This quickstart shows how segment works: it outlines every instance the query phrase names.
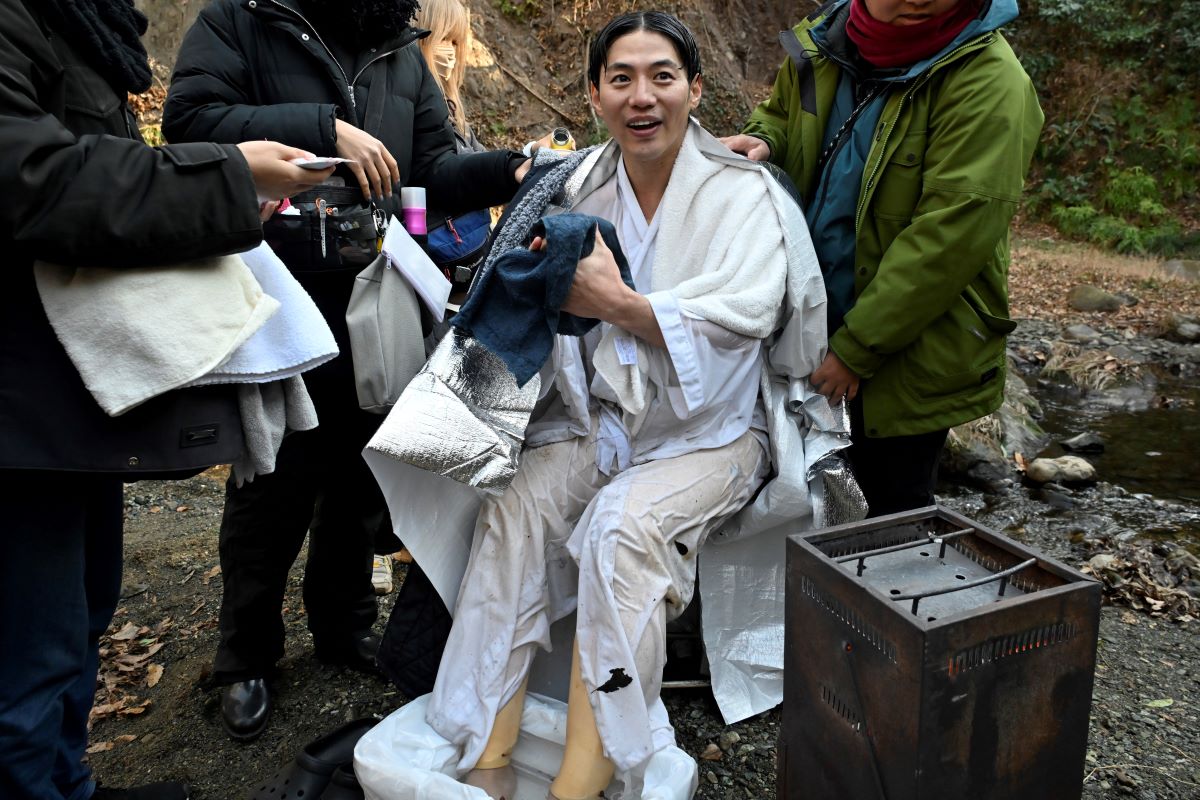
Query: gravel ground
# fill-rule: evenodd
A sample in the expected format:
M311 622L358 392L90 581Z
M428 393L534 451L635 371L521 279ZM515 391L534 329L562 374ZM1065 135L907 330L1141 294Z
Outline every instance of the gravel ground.
M267 734L251 744L235 744L221 730L216 691L206 688L207 671L215 645L221 576L213 574L221 499L220 477L208 474L178 484L142 483L128 490L126 591L112 630L119 631L129 623L152 628L170 618L169 628L158 638L165 645L150 660L165 667L157 686L130 685L125 693L149 704L143 714L113 714L95 722L92 747L105 748L91 756L99 777L112 785L127 785L174 777L191 782L196 800L242 797L248 783L271 774L306 742L347 719L390 712L406 699L384 682L349 671L322 666L312 659L299 594L299 572L294 570L284 608L290 638L278 685L277 704ZM1131 797L1147 800L1200 797L1200 731L1196 707L1199 657L1195 622L1179 623L1108 605L1103 611L1099 660L1084 797ZM774 762L779 710L726 728L707 691L670 692L667 701L681 747L699 759L701 798L774 798ZM1073 564L1083 564L1089 553L1070 542L1075 530L1103 522L1055 510L1017 490L997 499L950 488L946 503ZM1100 507L1114 489L1100 484L1080 497L1082 507ZM1159 517L1193 512L1149 507L1144 511ZM385 614L391 595L380 602Z
M223 800L245 796L247 787L289 761L304 744L349 718L389 713L407 699L383 681L314 661L300 597L301 570L293 568L285 601L287 651L276 686L276 705L268 731L254 743L232 743L221 729L216 691L206 684L215 642L221 583L217 562L217 532L223 494L223 472L215 470L179 483L144 482L127 487L125 595L105 646L105 685L98 694L99 713L92 732L93 763L100 779L116 787L172 778L190 782L195 800ZM1115 591L1103 611L1086 771L1080 775L1084 798L1134 798L1142 800L1200 799L1200 725L1198 721L1200 650L1196 619L1130 607L1128 598ZM1082 567L1100 551L1124 543L1160 562L1182 544L1200 551L1200 504L1170 502L1101 482L1091 487L1038 492L1015 483L999 495L948 485L938 496L945 504L1074 566ZM698 798L774 798L779 709L727 728L705 689L668 692L666 699L681 747L698 759L700 779ZM1113 332L1134 352L1195 384L1198 350ZM1032 356L1060 330L1051 322L1025 324L1011 343L1019 358ZM380 599L381 628L394 594ZM1192 572L1192 597L1200 586L1199 570Z

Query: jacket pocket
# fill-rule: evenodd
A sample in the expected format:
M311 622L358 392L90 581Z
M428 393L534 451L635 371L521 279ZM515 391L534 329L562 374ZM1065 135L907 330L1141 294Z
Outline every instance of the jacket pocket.
M100 75L85 66L68 65L64 71L64 101L68 111L99 119L112 117L121 105L122 99Z
M879 185L873 197L872 212L880 219L910 221L921 195L923 176L923 164L927 140L927 131L906 133L883 167L878 179Z
M961 394L964 400L991 392L999 375L1005 354L1005 334L1016 326L1013 322L977 309L963 297L959 297L949 311L929 326L904 352L905 384L915 398L926 400Z

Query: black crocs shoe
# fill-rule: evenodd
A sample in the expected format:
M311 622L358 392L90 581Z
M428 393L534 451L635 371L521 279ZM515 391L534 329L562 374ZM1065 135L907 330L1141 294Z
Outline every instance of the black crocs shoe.
M269 779L251 787L248 800L278 800L285 794L289 798L320 798L330 784L338 767L352 764L354 748L360 738L371 728L378 723L377 719L369 717L349 722L304 746L293 761L278 771Z

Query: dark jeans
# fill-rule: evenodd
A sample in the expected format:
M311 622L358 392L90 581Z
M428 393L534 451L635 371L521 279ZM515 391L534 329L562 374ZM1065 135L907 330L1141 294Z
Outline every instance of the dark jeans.
M309 539L303 594L309 627L317 650L337 650L370 631L378 613L370 574L376 532L391 529L383 497L360 452L382 418L358 411L351 424L322 424L316 430L290 434L283 441L274 473L262 475L238 488L231 479L227 485L226 502L220 532L220 557L223 579L220 637L214 668L214 682L225 683L270 675L284 651L282 604L288 572L308 533Z
M916 435L874 438L865 435L861 396L850 403L852 445L844 451L868 504L870 518L933 505L939 458L948 434L948 428Z
M98 663L97 641L111 620L120 594L122 563L122 485L118 478L80 473L0 470L0 797L9 800L85 800L95 789L83 760L87 739L87 720L94 700Z

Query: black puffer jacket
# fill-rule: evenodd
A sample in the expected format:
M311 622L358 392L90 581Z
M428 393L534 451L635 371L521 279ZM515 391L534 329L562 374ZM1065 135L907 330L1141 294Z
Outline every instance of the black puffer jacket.
M141 142L122 95L113 90L77 51L45 26L35 0L0 0L0 186L0 263L4 264L0 299L0 468L47 469L137 473L220 463L238 454L241 439L235 399L229 387L173 392L115 419L106 416L86 389L46 319L34 282L33 262L38 259L65 264L126 267L168 263L250 249L262 240L252 176L238 148L205 143L151 149ZM206 439L202 433L219 423Z
M507 202L518 186L512 175L522 156L505 151L458 156L447 108L416 43L422 32L408 27L396 38L360 53L347 53L345 44L324 37L306 18L298 0L216 0L204 9L183 40L164 111L163 130L168 140L233 142L267 138L307 149L318 155L336 156L335 119L342 118L378 138L398 162L402 185L426 186L430 208L453 213ZM335 336L342 355L305 374L305 381L324 426L359 413L345 313L359 265L335 271L313 263L296 263L290 254L281 256L317 304ZM383 206L386 213L401 216L398 190ZM358 185L346 169L346 186Z
M415 43L423 32L409 28L397 38L363 52L341 54L340 44L324 38L306 19L297 0L216 0L203 10L183 41L164 112L163 131L168 140L234 142L266 138L297 146L324 156L336 156L335 118L345 119L379 139L398 162L402 185L426 186L430 204L454 213L507 202L517 187L512 175L521 157L506 150L458 157L446 105ZM388 210L399 215L398 192Z

